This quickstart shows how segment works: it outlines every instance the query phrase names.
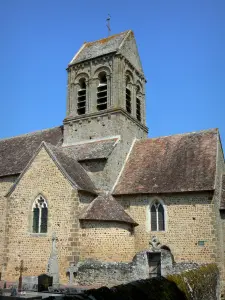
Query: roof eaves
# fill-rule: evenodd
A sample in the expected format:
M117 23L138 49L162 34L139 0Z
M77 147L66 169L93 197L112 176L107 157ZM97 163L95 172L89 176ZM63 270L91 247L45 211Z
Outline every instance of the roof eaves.
M72 60L70 64L69 64L67 69L72 66L76 65L77 64L83 63L84 62L93 60L93 58L87 58L85 59L84 59L72 62ZM113 50L115 51L111 51L106 54L104 54L98 55L94 57L95 59L101 57L109 55L115 53L117 53L117 50Z

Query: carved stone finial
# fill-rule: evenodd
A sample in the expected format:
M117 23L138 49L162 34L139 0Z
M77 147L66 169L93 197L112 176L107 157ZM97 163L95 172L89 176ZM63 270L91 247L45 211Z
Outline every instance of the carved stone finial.
M151 249L153 252L156 251L160 250L161 244L156 236L153 236L150 242L149 241L149 245Z

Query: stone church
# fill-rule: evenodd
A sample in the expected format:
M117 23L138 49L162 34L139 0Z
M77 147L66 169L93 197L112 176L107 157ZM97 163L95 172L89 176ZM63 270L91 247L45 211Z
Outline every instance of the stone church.
M222 282L225 278L224 272L225 188L225 167L222 147L218 130L212 129L202 131L155 138L147 138L148 130L146 126L145 87L146 81L133 32L129 30L97 41L84 43L68 65L67 102L66 116L61 126L0 140L0 270L2 279L12 281L18 279L18 273L15 269L22 259L28 270L23 274L30 276L46 273L49 259L52 249L52 234L56 236L57 257L60 283L68 283L67 270L70 266L92 259L101 262L131 262L136 254L149 248L149 241L154 237L170 250L176 262L192 262L207 263L214 262L219 266Z

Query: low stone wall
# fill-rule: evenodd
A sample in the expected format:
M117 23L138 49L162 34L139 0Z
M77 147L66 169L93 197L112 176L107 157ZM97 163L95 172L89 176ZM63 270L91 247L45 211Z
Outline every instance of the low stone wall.
M149 279L148 253L151 251L144 251L138 253L131 262L127 263L123 262L114 263L116 262L102 262L89 259L83 262L79 262L77 265L77 271L75 280L75 284L78 285L91 286L96 285L98 286L105 285L109 287L115 285L122 284L141 279ZM173 258L170 252L164 249L160 250L161 254L161 259L162 263L161 268L161 275L166 276L170 271L173 267Z

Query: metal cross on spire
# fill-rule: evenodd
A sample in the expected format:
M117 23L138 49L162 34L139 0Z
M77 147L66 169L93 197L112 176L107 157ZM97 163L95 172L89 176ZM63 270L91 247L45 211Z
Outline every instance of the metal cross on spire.
M110 36L111 32L110 22L111 18L110 14L108 14L108 18L106 19L107 23L106 25L108 29L108 36Z

